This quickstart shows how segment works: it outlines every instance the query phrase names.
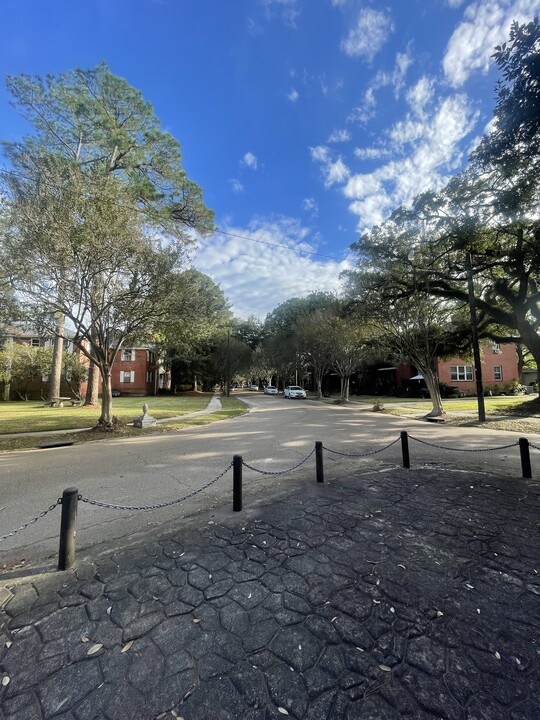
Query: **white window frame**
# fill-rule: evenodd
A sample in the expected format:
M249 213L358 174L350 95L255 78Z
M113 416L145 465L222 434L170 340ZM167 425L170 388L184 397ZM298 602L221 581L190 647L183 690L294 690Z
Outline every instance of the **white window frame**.
M135 379L135 371L133 370L129 371L121 370L120 373L120 382L123 383L134 383Z
M502 352L501 348L499 343L495 342L492 342L492 350L494 354L501 354Z
M122 350L121 357L121 361L131 362L134 361L135 357L135 350L132 348L125 348L123 349Z
M469 381L469 382L474 380L474 372L472 366L462 365L457 365L453 366L450 366L451 382L462 382Z
M495 382L499 382L503 381L503 370L502 365L494 365L493 369L494 373L494 380Z
M41 341L39 337L32 337L31 340L31 346L34 347L40 347L41 343Z

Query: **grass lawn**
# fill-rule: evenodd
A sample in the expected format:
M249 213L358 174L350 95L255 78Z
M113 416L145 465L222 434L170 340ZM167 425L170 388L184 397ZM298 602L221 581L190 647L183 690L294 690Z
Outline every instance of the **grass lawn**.
M42 402L28 401L0 402L0 434L26 432L64 430L95 426L99 418L99 408L65 406L61 408L45 407ZM157 419L165 418L205 409L214 393L198 393L193 395L138 397L127 397L113 398L113 414L125 423L131 422L142 413L142 405L147 401L150 414Z
M506 414L517 414L536 417L540 417L540 403L534 402L536 398L531 398L525 395L515 396L484 397L485 408L487 413ZM469 412L477 413L477 400L474 396L473 398L449 399L443 399L443 406L446 412L452 413ZM427 412L433 407L429 401L415 401L406 403L406 407L407 411L418 410ZM401 403L401 399L396 398L387 402Z
M144 429L137 429L125 426L120 430L110 434L92 430L78 433L46 436L10 438L2 439L0 434L0 452L6 452L24 449L34 449L41 441L51 441L56 439L65 440L71 439L76 443L94 441L106 441L110 438L115 440L119 438L160 434L188 427L199 426L238 416L247 412L248 408L241 400L234 398L221 398L222 407L220 411L182 420L174 420ZM195 409L204 409L210 397L209 393L201 407ZM173 415L180 414L175 411Z

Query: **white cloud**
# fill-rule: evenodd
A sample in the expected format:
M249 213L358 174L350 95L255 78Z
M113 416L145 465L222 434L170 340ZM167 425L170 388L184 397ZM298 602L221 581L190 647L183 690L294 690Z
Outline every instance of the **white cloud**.
M366 8L361 10L358 16L355 27L350 30L347 38L342 41L341 46L344 52L351 57L362 57L371 62L375 56L385 43L390 34L393 30L394 26L389 14L369 8Z
M446 78L453 87L461 87L473 72L478 71L484 73L488 71L495 46L507 40L511 23L514 19L520 23L528 21L538 12L538 0L480 0L471 4L465 9L463 21L458 25L448 43L443 61L443 67Z
M379 159L387 156L392 153L390 153L390 148L380 147L355 148L354 153L355 157L361 160L370 160Z
M257 170L258 162L257 158L252 152L246 152L244 156L241 164L244 166L249 168L253 170Z
M291 27L296 28L296 18L300 15L299 0L260 0L265 7L268 19L272 17L275 11L280 11L284 22Z
M391 72L379 71L371 81L364 95L363 99L360 105L354 109L348 119L350 121L356 121L364 125L376 115L375 111L377 104L375 93L383 87L393 86L394 90L394 96L398 98L405 84L406 73L413 62L412 56L407 52L405 53L397 53L393 70Z
M350 141L351 137L349 131L342 129L338 130L334 130L330 135L327 142L332 143L338 143Z
M344 182L350 175L350 170L339 156L336 160L333 160L328 148L324 146L318 146L314 148L310 148L310 153L313 161L321 163L325 187L329 187L337 183Z
M447 3L450 7L455 8L456 8L462 5L464 1L465 0L447 0Z
M310 148L310 152L311 156L314 161L327 162L329 155L329 151L327 147L323 146L318 146Z
M343 162L341 158L338 158L337 160L328 164L325 169L326 173L325 184L328 187L337 183L344 182L350 175L350 170Z
M293 103L297 101L299 97L299 94L297 90L293 88L290 93L287 94L287 98Z
M341 287L339 276L342 271L350 267L347 261L336 261L304 255L298 250L317 250L308 230L297 219L281 217L277 218L255 218L245 228L226 225L222 229L233 234L253 238L249 240L217 234L202 241L194 260L194 265L220 285L225 294L232 303L234 312L241 317L247 317L253 314L261 319L277 305L292 297L304 296L314 291L339 291Z
M414 114L417 115L422 116L426 107L432 99L434 92L434 79L427 76L422 76L418 82L406 92L406 99Z
M303 199L302 206L304 210L308 212L314 217L318 217L319 212L318 207L316 200L312 197Z
M236 194L242 193L244 190L244 186L238 179L234 178L233 178L229 180L233 191Z
M382 221L391 209L401 204L410 202L417 194L429 189L437 189L443 185L449 173L456 172L463 158L461 143L473 129L478 117L464 94L457 94L440 101L431 116L422 121L408 119L396 123L388 134L395 157L371 172L351 175L343 189L344 196L351 200L349 209L360 218L358 227L361 231ZM369 156L369 150L359 151L357 155ZM406 157L399 157L406 145L408 153Z

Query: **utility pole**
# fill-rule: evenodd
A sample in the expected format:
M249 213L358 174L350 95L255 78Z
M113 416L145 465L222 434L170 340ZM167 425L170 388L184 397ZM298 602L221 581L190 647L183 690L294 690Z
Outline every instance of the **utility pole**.
M227 347L226 370L226 397L229 398L230 396L230 329L228 326L227 331Z
M476 304L474 290L472 268L472 260L471 253L467 251L465 266L467 278L469 299L469 303L471 322L472 339L475 369L478 411L478 416L479 422L485 422L486 418L485 411L481 362L476 311Z

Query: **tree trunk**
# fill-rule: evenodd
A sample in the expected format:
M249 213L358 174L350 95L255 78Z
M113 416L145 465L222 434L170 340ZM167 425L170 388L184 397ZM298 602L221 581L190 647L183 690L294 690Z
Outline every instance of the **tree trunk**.
M196 393L198 389L198 383L197 376L195 373L194 377L193 388Z
M322 379L321 377L317 375L315 379L316 383L316 399L321 399L322 397Z
M93 361L90 361L87 388L84 405L97 406L99 398L99 372L98 368Z
M349 394L350 376L348 375L343 378L342 386L343 388L342 395L342 399L348 402L349 398Z
M101 414L98 422L98 426L104 429L113 430L112 383L112 375L110 366L100 367L102 382L102 391Z
M435 372L430 370L420 369L423 375L426 383L432 404L432 410L427 415L427 417L438 417L444 415L445 413L442 402L438 378Z
M61 396L61 376L62 368L63 346L64 339L63 338L65 323L65 319L62 314L58 314L56 318L56 332L53 351L53 357L49 381L48 402L52 402L53 399Z

